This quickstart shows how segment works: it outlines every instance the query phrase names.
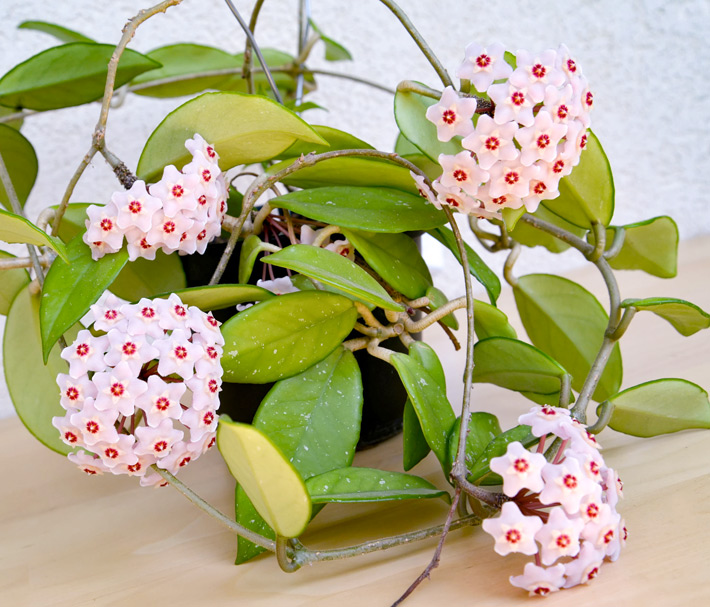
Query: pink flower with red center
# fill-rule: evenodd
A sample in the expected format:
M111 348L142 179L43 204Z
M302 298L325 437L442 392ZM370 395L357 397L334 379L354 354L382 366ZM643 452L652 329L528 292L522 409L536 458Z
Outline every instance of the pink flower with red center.
M200 177L195 174L185 174L172 165L168 165L164 169L162 178L158 183L151 185L149 189L151 195L162 200L162 209L166 217L175 217L182 211L192 212L198 207L197 199L202 192L200 186Z
M217 198L220 194L217 183L217 178L220 174L220 170L218 165L206 157L202 152L198 150L193 155L193 160L184 167L182 171L187 175L193 174L198 176L201 186L202 196L205 196L205 200L208 198Z
M518 130L515 134L515 138L521 146L520 162L525 166L529 166L539 159L549 162L553 162L557 155L557 145L567 132L567 125L554 122L547 111L541 110L535 118L532 126Z
M494 119L496 123L501 125L513 121L517 122L525 126L530 126L534 123L533 108L535 104L527 88L522 88L516 87L507 81L499 84L494 84L489 87L488 92L491 99L496 105L494 115Z
M546 596L551 593L557 591L563 586L565 569L563 565L559 564L552 567L544 568L528 562L525 566L523 575L510 577L510 583L514 586L521 588L528 591L530 596Z
M152 427L156 427L166 418L179 420L183 412L181 405L181 399L185 395L187 387L184 382L165 382L160 376L152 375L147 379L148 389L135 404L145 412L147 424Z
M74 379L69 374L59 374L57 377L57 383L60 389L61 398L59 403L66 409L78 409L82 407L86 398L95 398L96 394L96 389L92 382L83 375L78 379Z
M545 89L549 84L557 88L565 83L565 75L556 67L557 55L556 50L547 50L537 56L524 50L517 50L516 59L517 66L511 75L509 81L515 86L521 88L528 88L530 96L534 103L541 103L545 96Z
M453 156L441 154L438 160L443 169L443 173L438 180L445 187L450 188L454 187L459 188L472 197L476 196L480 184L488 180L489 174L478 166L477 162L467 150Z
M457 72L458 78L470 80L478 92L485 92L493 81L509 77L513 70L511 66L505 61L505 47L499 43L494 43L485 48L475 43L470 43L465 50L465 57Z
M85 223L87 229L83 237L84 241L88 244L96 242L101 242L115 251L120 250L123 242L124 235L122 230L118 227L117 220L117 215L118 211L112 202L104 206L90 205L87 209L87 219Z
M189 341L189 333L180 329L175 329L170 336L154 342L155 347L160 351L158 369L159 374L164 377L176 373L186 380L189 380L194 374L194 365L197 360L205 355L202 347Z
M543 522L538 516L524 516L518 507L514 502L505 502L501 509L500 516L485 519L482 524L483 530L494 538L495 542L494 550L499 554L504 556L512 552L518 552L528 555L536 554L538 550L535 540L535 534L542 528Z
M571 458L567 458L559 464L547 464L542 471L542 476L546 484L540 494L540 501L544 504L560 503L569 514L575 514L579 512L581 501L590 494L597 495L601 494L601 486L588 478L577 460Z
M534 538L540 543L541 560L544 565L551 565L559 558L567 556L574 556L578 554L580 548L579 537L585 524L581 518L569 518L562 508L556 507L551 510L547 521Z
M495 198L506 195L510 195L514 198L521 199L529 194L530 181L537 177L539 169L534 166L524 166L517 162L501 162L493 166L490 171L490 180L488 188L488 194L491 198Z
M141 426L136 429L135 434L137 441L135 449L135 453L139 455L145 455L149 454L159 459L169 455L171 449L173 444L183 439L184 432L175 428L172 419L164 419L155 427L145 426Z
M71 453L68 456L69 461L75 464L81 471L90 476L100 475L110 470L103 463L99 457L80 449L79 451Z
M127 362L122 361L109 371L95 374L92 380L97 389L95 407L100 410L117 410L121 415L130 416L134 411L134 401L147 390L146 382L138 378Z
M158 357L159 353L155 347L148 343L145 335L128 335L124 332L118 329L112 329L107 335L110 345L109 349L105 356L105 361L108 365L115 366L124 361L128 364L132 372L137 375L144 364Z
M131 227L135 227L143 232L147 232L151 228L152 217L155 212L162 207L162 202L159 198L149 195L145 182L141 180L137 180L130 189L124 192L117 192L112 195L111 200L118 210L117 219L117 223L118 227L125 231Z
M603 551L596 548L591 542L583 541L581 547L579 554L572 560L564 564L566 581L563 587L568 588L581 584L587 584L597 577L605 556Z
M541 472L547 461L541 453L531 453L518 441L509 444L505 455L500 457L492 458L490 462L490 469L500 475L503 480L503 492L513 498L521 489L527 489L533 492L540 492L544 486Z
M181 422L190 429L190 435L193 440L200 440L204 435L215 433L218 419L213 409L196 410L194 407L183 412Z
M518 128L518 124L513 121L503 124L498 124L490 117L486 115L481 115L478 120L475 130L462 141L463 148L475 153L479 166L485 170L489 170L497 161L513 161L518 157L519 153L515 146L513 139Z
M105 336L95 337L87 330L83 330L78 332L75 342L63 350L59 356L69 363L69 375L74 379L79 379L87 373L91 371L99 371L105 367L104 359L104 355L108 347L108 340Z
M445 88L439 102L429 107L426 112L426 118L436 126L438 139L443 142L449 141L456 135L464 137L473 131L472 118L476 110L477 101L472 98L461 98L451 86Z

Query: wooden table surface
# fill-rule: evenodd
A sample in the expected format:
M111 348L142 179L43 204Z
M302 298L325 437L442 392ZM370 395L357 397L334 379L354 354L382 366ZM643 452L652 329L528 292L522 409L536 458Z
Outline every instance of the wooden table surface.
M109 476L89 478L34 440L15 418L0 422L0 466L2 482L0 501L0 606L169 605L339 606L364 605L370 607L391 605L428 563L437 540L432 539L349 560L315 564L292 574L281 573L274 558L265 556L237 568L233 564L236 538L170 488L142 489L134 479ZM710 431L688 431L642 441L606 430L601 436L606 461L621 472L627 497L618 505L631 534L620 560L604 565L592 585L559 592L544 599L547 606L710 605L710 589L707 570L710 559ZM525 558L501 557L493 552L491 538L478 529L452 531L444 549L441 565L405 604L414 606L455 605L510 606L529 604L525 592L508 585L508 576L520 574ZM680 377L710 388L710 330L685 339L653 314L639 313L622 342L625 372L624 387L661 377ZM446 505L427 500L379 505L330 505L316 518L302 539L309 547L337 547L441 523L446 515ZM619 273L623 298L672 295L710 309L710 237L681 244L679 278L665 281L637 272ZM233 513L233 483L217 453L211 453L181 473L182 480L224 512ZM529 406L529 401L494 386L476 385L473 408L497 413L505 427ZM401 470L401 436L356 456L355 465ZM435 332L429 336L446 362L452 402L460 401L463 356ZM604 288L593 267L571 275L602 297ZM412 471L437 483L443 482L432 454ZM501 297L501 305L519 329L509 290Z

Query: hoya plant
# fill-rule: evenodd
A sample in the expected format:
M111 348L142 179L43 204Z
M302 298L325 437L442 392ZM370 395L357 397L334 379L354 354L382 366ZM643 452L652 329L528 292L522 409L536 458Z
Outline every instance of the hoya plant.
M127 47L139 25L181 2L166 0L130 18L117 45L100 43L65 26L35 20L19 26L55 36L60 43L15 66L0 78L0 238L27 246L27 256L1 255L5 377L19 418L37 439L88 474L131 474L144 486L172 486L235 532L238 565L267 550L284 571L440 535L432 563L402 596L402 601L436 565L448 531L479 524L502 556L517 551L533 558L510 581L535 596L592 581L605 561L617 561L626 538L620 476L602 458L596 436L606 427L641 437L710 426L710 405L705 389L682 379L664 378L623 389L619 342L637 312L655 313L686 337L710 326L710 315L682 298L622 298L614 270L637 269L665 279L676 275L677 228L667 215L624 226L614 224L615 182L601 143L590 128L595 96L568 46L512 52L494 41L471 42L452 78L396 3L383 0L415 40L442 82L426 84L403 79L393 98L398 133L393 150L377 150L351 133L310 123L301 116L318 81L307 65L312 50L323 47L329 60L351 59L347 49L325 35L302 10L297 54L257 46L252 35L262 3L257 1L248 25L230 1L226 3L248 36L245 51L235 56L216 46L173 44L142 54ZM451 505L442 525L349 547L312 551L298 539L326 504L441 499ZM21 125L36 113L97 102L99 117L86 154L63 192L31 223L22 211L37 176L37 156ZM114 97L187 97L148 137L136 167L129 167L111 151L104 133ZM598 269L609 293L607 308L581 285L555 274L516 275L515 264L522 252L539 245L556 254L572 248ZM180 470L216 445L234 478L236 518L220 513L179 480ZM456 310L465 309L463 401L450 403L442 362L420 334L437 324L458 348ZM495 415L474 411L472 383L487 381L533 401L514 427L503 429ZM437 288L418 244L431 236L449 250L461 266L462 296L450 300ZM511 287L528 340L520 338L497 303L501 280L463 240L459 227L466 224L484 249L507 256L502 277ZM355 450L402 430L401 467L390 471L353 466ZM116 190L90 203L74 202L74 188L95 156L102 156L117 175ZM439 486L408 472L432 451L446 479ZM472 280L481 284L488 300L473 299Z

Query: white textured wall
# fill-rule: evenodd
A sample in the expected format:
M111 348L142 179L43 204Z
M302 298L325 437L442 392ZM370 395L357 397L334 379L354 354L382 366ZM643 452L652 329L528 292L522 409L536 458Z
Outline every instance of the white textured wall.
M454 74L468 42L475 40L483 44L498 40L510 48L545 49L565 42L576 56L595 93L593 127L608 154L614 172L617 195L616 223L624 223L668 213L678 222L682 239L710 231L710 201L706 181L710 142L707 124L710 62L706 39L710 32L710 3L706 0L572 0L475 2L467 0L400 0L402 6L450 72ZM356 59L352 63L328 64L317 49L309 66L345 71L393 87L402 79L416 79L440 87L434 72L390 12L376 0L311 0L313 19L326 34L344 44ZM56 42L46 34L14 29L22 20L41 19L66 25L104 42L118 42L123 23L151 0L67 0L49 3L42 0L2 0L0 7L0 73ZM31 219L45 206L57 203L67 182L90 143L90 135L98 115L98 104L49 112L29 118L22 130L38 151L41 172L28 206ZM304 117L312 123L331 125L351 132L382 149L391 149L396 133L391 96L344 80L322 77L319 90L310 98L331 111L308 111ZM143 52L171 42L195 42L219 46L233 53L244 49L244 35L221 0L185 0L182 5L152 19L140 27L131 47ZM132 97L110 114L107 143L118 156L134 167L147 136L166 113L183 100L161 101ZM297 0L266 0L256 33L259 44L295 51ZM74 201L105 202L117 185L111 172L98 158L75 190ZM550 256L536 249L519 266L528 272L550 262ZM443 271L438 278L449 293L459 294L453 276ZM248 19L252 1L236 0L237 6ZM572 252L555 268L572 266L579 261ZM9 410L7 395L0 394L0 415Z

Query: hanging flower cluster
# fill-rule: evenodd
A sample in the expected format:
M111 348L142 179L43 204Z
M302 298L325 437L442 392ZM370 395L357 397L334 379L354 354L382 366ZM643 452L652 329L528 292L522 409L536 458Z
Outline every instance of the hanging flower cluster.
M589 582L595 578L604 560L616 561L627 536L625 524L616 510L617 503L622 494L622 485L615 471L605 465L595 438L563 408L539 406L519 418L519 423L531 426L533 435L541 438L536 453L530 452L519 441L509 444L505 455L491 460L489 467L503 478L503 491L511 500L502 505L500 516L483 520L482 528L495 539L495 551L504 556L512 552L534 555L535 562L526 564L523 575L510 577L511 584L529 591L531 595L545 595L558 590ZM546 439L550 435L562 439L556 458L549 464L542 453Z
M61 355L69 364L69 374L59 374L57 379L61 392L61 404L67 412L63 417L55 417L52 422L68 445L82 448L69 455L69 459L90 475L106 472L139 476L143 486L162 484L162 476L149 470L152 463L174 474L190 461L196 459L214 444L222 376L221 358L224 341L217 320L195 307L185 306L175 293L167 299L141 300L136 304L128 304L109 294L92 306L94 332L105 332L98 337L88 330L80 331L74 343L62 351Z
M447 142L457 135L462 137L463 152L453 155L440 154L439 161L444 173L434 181L435 193L429 192L428 199L439 207L444 204L457 208L461 212L485 218L495 216L504 208L518 209L524 206L528 212L534 212L542 200L557 198L559 180L571 172L586 145L593 96L580 69L565 46L535 54L521 50L517 52L515 70L506 60L504 47L497 43L484 48L472 42L466 49L465 58L458 71L459 78L469 80L478 93L487 95L495 105L493 116L482 114L474 122L477 106L477 99L459 96L452 87L447 87L438 103L428 108L426 118L436 125L438 140ZM420 191L427 192L421 179L417 179Z
M125 236L129 258L132 262L139 257L154 260L158 249L168 254L177 251L183 254L204 253L207 244L221 232L221 226L227 207L226 200L228 193L225 179L217 163L219 157L214 148L196 133L194 138L187 140L185 146L192 155L192 160L180 171L173 165L166 166L160 182L147 186L143 180L137 180L129 190L114 193L106 206L90 205L87 210L86 230L83 239L91 249L93 259L98 259L109 253L121 250Z

